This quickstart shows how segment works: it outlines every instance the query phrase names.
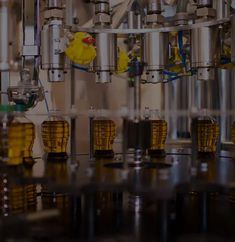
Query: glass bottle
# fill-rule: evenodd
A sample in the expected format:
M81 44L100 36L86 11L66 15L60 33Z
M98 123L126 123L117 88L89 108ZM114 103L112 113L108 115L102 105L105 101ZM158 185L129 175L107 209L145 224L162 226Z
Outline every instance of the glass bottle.
M113 120L106 119L102 118L99 118L92 121L93 125L93 130L94 150L94 154L95 158L113 158L114 154L113 149L113 145L116 134L116 126Z
M15 118L13 113L14 109L14 106L10 105L0 105L0 121L1 119L0 126L0 160L4 163L8 165L18 165L22 164L23 160L24 133L22 126L19 121Z
M41 128L42 138L44 146L44 150L50 157L67 156L67 151L66 153L69 136L69 123L61 116L56 112L52 112L48 118L48 119L44 121L41 125Z
M219 137L219 126L217 122L211 117L207 115L202 115L204 116L200 116L197 121L197 135L198 143L197 141L199 155L200 154L212 154L216 152L217 145Z
M33 122L27 118L26 119L25 112L27 110L25 106L25 105L24 105L19 104L15 105L15 113L16 119L20 124L22 127L24 134L23 154L23 161L25 162L29 162L29 163L33 162L33 146L35 138L35 126Z
M165 144L167 136L167 123L164 119L160 118L159 111L157 110L150 110L150 119L151 127L150 148L148 151L149 155L152 157L166 156L165 155Z

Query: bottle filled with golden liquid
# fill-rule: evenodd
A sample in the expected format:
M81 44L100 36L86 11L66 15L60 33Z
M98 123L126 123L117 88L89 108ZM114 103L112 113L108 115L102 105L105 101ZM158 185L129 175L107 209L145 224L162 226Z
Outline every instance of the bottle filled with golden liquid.
M165 156L165 146L167 135L168 126L166 121L160 117L158 110L150 110L150 115L149 115L151 131L150 142L150 148L148 151L149 155L152 157L160 157Z
M232 142L235 146L235 122L233 122L232 127Z
M114 140L116 136L116 126L114 122L114 121L106 119L96 119L92 121L93 131L94 150L94 154L95 158L113 158L114 154L113 150L113 146Z
M199 154L203 155L209 154L213 154L216 152L218 140L219 138L219 126L217 122L213 119L209 117L202 117L204 118L199 118L197 121L197 128L198 150Z
M4 164L9 165L18 165L22 164L23 160L23 149L25 140L24 137L24 130L19 120L17 120L14 116L13 112L15 108L11 105L0 105L0 155L0 159Z
M67 146L69 138L69 124L63 117L58 115L58 113L54 112L55 113L51 113L48 119L44 121L41 125L41 130L42 138L44 146L44 151L51 157L56 156L54 157L61 156L67 156Z
M24 105L18 104L16 105L15 106L15 114L14 112L17 121L18 121L20 126L22 126L23 131L24 135L23 154L23 161L26 162L32 163L33 161L33 148L35 137L35 126L33 122L27 118L26 117L24 112L26 111L26 107Z

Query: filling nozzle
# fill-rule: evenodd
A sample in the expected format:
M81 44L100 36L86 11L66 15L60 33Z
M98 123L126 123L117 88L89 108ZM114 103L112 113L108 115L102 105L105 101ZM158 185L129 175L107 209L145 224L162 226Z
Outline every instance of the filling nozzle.
M111 33L96 33L96 43L97 55L95 59L93 64L93 68L96 73L96 83L107 83L111 82L111 77L113 73L116 69L117 44L116 43L116 35ZM95 15L93 19L93 22L96 28L102 29L103 28L110 28L112 20L111 21L110 8L109 1L103 1L97 0L94 2L95 6Z
M213 4L213 0L197 0L197 4L198 8L207 7L211 8Z
M66 31L64 28L64 15L62 1L57 0L51 1L53 0L47 0L47 9L44 14L45 23L44 24L41 33L41 68L48 71L48 82L59 82L64 81L65 77L66 71L69 67L69 65L66 60L64 52L65 45Z
M144 62L146 66L145 71L148 83L156 83L163 80L163 71L168 61L168 42L169 44L168 38L168 34L166 33L155 32L145 33L144 44ZM147 28L158 28L164 26L164 18L161 14L161 1L157 1L150 0L148 4L148 10L145 21Z
M213 80L215 77L215 69L218 62L220 53L220 49L217 44L218 43L219 31L217 27L211 26L213 27L203 27L192 30L192 36L191 34L192 42L191 44L192 48L192 67L197 70L197 74L198 80ZM198 0L197 3L198 7L196 11L196 15L197 19L196 22L202 22L209 21L216 18L216 10L212 6L212 1L207 0L207 1Z
M161 0L149 0L148 3L147 10L148 14L161 14L162 11Z

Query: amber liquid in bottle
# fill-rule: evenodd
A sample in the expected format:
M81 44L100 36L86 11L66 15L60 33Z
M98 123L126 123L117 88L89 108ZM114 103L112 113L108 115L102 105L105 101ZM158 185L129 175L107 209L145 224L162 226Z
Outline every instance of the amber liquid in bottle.
M25 144L24 130L21 123L16 122L12 122L8 128L8 135L5 142L7 142L5 144L8 151L5 153L9 153L7 154L5 154L6 163L9 165L18 165L22 164L23 160L23 148Z
M235 122L233 122L232 127L232 142L235 146Z
M94 120L93 123L94 144L94 154L96 158L112 158L114 155L113 148L113 144L116 134L116 127L115 123L111 120Z
M151 140L150 144L149 155L153 157L160 156L164 156L165 154L165 145L167 134L167 122L164 120L151 120Z
M42 136L44 147L44 151L50 156L58 156L65 155L66 157L66 150L69 137L69 125L67 121L63 120L47 120L49 121L44 121L41 126L42 128Z
M212 154L216 152L217 144L219 136L219 124L214 121L209 119L207 120L199 120L197 121L197 125L198 145L198 152L201 154Z

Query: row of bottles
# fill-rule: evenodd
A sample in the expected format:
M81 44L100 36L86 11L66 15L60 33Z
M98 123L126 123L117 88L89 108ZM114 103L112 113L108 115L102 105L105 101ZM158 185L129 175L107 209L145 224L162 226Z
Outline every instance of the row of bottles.
M27 118L24 113L26 110L24 105L0 105L0 159L4 164L13 165L18 165L23 162L30 163L33 158L33 146L35 138L35 126L32 121ZM67 145L69 137L69 126L68 122L61 117L56 114L57 113L52 113L48 119L43 122L41 126L42 134L42 138L44 146L44 151L50 155L59 155L66 154Z
M96 158L109 158L113 156L113 144L115 137L116 132L115 131L116 127L114 122L111 120L93 120L94 140L94 153ZM165 155L165 145L167 134L167 122L164 120L158 119L160 120L148 120L143 122L146 124L141 126L140 129L144 129L146 130L140 131L135 128L130 128L135 131L128 133L128 136L133 136L135 140L139 138L135 136L137 132L144 133L144 132L148 133L146 123L150 126L150 134L151 135L147 134L147 146L151 148L148 149L148 154L153 157ZM216 151L219 135L219 126L217 122L211 118L205 118L197 120L197 126L198 150L199 153L215 153ZM131 141L132 145L131 148L139 145L135 142ZM146 139L143 134L139 136L143 139ZM131 139L130 137L126 137L127 139ZM146 148L146 145L141 145ZM134 123L135 127L137 125ZM132 144L135 143L135 145Z
M0 118L1 122L0 133L1 138L0 141L0 160L9 165L17 165L22 163L22 161L29 162L32 160L32 152L35 136L35 126L24 114L26 108L22 105L0 105ZM62 156L66 157L66 151L69 138L69 123L55 112L56 113L50 113L50 117L41 124L41 132L44 150L50 157L57 156ZM148 147L147 149L150 156L160 156L165 154L165 145L167 134L167 123L164 119L156 118L154 119L149 117L142 121L144 124L138 128L134 122L132 125L130 135L134 139L139 139L144 138L147 143L144 147ZM95 158L111 158L114 156L113 147L114 140L116 136L116 126L113 120L101 118L92 120L93 130L93 147ZM198 153L215 153L219 136L219 125L214 119L205 115L202 117L197 119L197 125ZM235 144L235 123L233 126L232 136ZM137 138L136 133L139 132L140 134ZM129 137L124 137L128 139Z

